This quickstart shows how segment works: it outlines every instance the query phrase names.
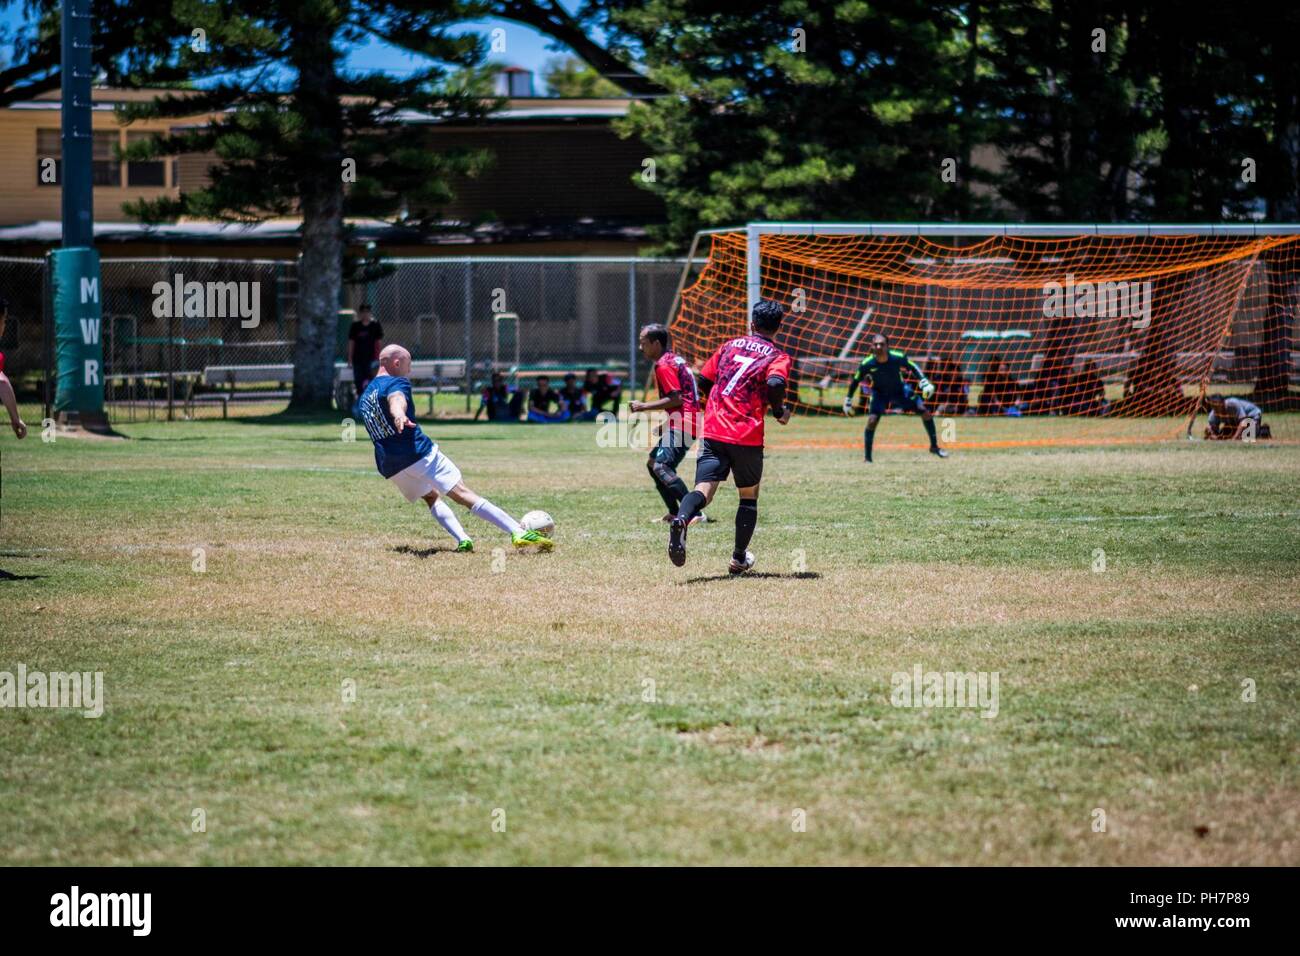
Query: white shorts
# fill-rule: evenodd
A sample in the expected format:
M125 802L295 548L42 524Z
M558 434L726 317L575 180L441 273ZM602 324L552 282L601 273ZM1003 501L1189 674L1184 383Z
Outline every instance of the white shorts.
M429 455L389 478L394 483L410 503L423 498L431 492L436 490L440 495L450 492L462 479L461 472L454 463L435 446Z

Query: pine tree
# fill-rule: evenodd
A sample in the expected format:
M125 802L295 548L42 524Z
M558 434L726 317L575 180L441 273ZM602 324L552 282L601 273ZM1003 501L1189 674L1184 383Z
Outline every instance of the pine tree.
M654 175L637 173L637 181L665 198L668 222L654 232L663 249L680 250L698 228L763 219L938 219L970 214L980 207L970 188L979 175L966 161L979 111L963 52L964 24L952 9L904 0L887 5L773 1L732 8L696 0L620 0L606 5L603 26L615 42L636 49L650 76L669 92L635 107L621 124L621 131L646 143Z
M168 51L136 50L136 67L123 79L140 87L165 85L179 72L201 86L123 108L124 119L216 115L208 124L132 146L128 159L192 152L215 153L208 186L170 198L135 203L132 213L150 221L186 216L244 221L295 214L303 218L292 409L327 409L331 400L337 313L342 289L346 216L398 219L411 226L433 223L451 195L449 183L455 175L474 174L488 158L474 151L429 147L426 127L402 120L407 110L430 117L459 118L482 115L493 106L471 91L447 82L452 72L473 68L482 59L481 39L473 34L452 35L451 27L486 14L486 4L400 0L178 0L164 6L175 33L189 39ZM421 56L427 66L403 78L344 69L344 50L371 36Z

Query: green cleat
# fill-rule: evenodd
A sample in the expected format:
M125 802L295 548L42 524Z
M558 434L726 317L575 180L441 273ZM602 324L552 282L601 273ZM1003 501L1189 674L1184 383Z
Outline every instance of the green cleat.
M471 553L474 549L474 544L472 539L467 538L459 542L455 550L459 553Z
M524 548L535 544L540 551L550 551L554 547L551 539L545 535L533 530L526 530L512 534L512 543L517 548Z

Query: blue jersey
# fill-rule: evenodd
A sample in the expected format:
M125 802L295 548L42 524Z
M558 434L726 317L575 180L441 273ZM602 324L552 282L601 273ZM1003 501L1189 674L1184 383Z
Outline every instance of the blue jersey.
M354 406L353 416L361 419L374 445L375 462L379 473L387 479L432 453L435 445L412 420L399 435L387 403L393 392L405 395L408 420L413 419L414 406L410 384L407 378L390 375L380 375L371 381Z

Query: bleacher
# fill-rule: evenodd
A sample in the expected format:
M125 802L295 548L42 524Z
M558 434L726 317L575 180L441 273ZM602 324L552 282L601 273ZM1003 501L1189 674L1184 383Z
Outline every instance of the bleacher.
M294 375L293 365L289 363L218 365L206 366L197 378L197 384L210 389L224 389L224 391L203 392L193 388L188 389L185 403L188 412L196 403L221 402L223 418L228 416L228 403L239 401L261 401L289 398ZM413 384L413 392L427 394L429 413L433 412L434 394L463 384L466 362L462 359L413 360L410 378ZM345 363L336 362L333 389L337 406L344 411L349 410L355 398L355 382L352 368Z

